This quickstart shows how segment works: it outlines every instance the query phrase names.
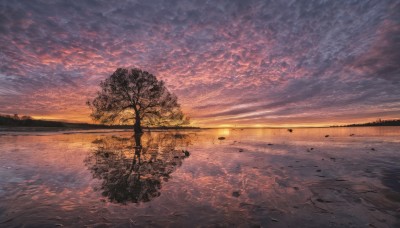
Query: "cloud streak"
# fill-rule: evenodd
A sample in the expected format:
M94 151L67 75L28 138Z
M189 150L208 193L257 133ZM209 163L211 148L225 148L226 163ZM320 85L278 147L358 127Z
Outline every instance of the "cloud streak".
M88 110L85 106L86 99L92 97L101 81L119 67L140 67L160 77L179 98L185 111L191 116L195 124L209 126L224 124L241 125L261 125L334 123L398 117L400 113L400 53L400 2L396 0L377 1L195 1L120 1L112 3L108 1L17 1L0 1L0 112L31 114L35 116L64 116L77 121L89 121Z

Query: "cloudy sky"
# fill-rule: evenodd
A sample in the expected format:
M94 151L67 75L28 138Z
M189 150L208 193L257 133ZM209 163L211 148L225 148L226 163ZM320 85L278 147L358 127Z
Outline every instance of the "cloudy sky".
M16 1L0 0L0 113L16 113L29 115L40 118L90 122L89 110L85 105L86 100L94 96L100 81L108 76L118 67L137 67L150 72L166 82L168 88L178 96L184 111L190 115L195 126L258 126L323 125L369 121L379 118L400 118L400 0L374 0L264 1L237 0L195 1L166 0L162 1L33 1Z

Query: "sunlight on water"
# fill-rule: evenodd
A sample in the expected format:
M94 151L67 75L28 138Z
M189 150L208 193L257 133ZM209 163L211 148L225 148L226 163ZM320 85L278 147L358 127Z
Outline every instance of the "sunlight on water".
M392 227L399 225L400 207L400 129L396 127L366 127L362 128L297 128L290 132L286 129L221 129L178 131L162 131L146 133L140 138L134 138L131 133L117 131L42 133L3 133L0 137L0 227L42 226L192 226L198 224L209 226L255 225L285 227L303 224L313 227L323 226Z

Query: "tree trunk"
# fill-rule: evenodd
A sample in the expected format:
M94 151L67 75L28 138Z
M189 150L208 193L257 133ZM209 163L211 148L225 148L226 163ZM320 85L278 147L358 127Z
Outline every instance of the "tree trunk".
M136 149L140 149L142 148L141 139L142 135L140 134L134 136L135 140L135 147Z
M139 115L136 115L134 127L134 130L135 134L141 134L143 133L141 125L141 121Z

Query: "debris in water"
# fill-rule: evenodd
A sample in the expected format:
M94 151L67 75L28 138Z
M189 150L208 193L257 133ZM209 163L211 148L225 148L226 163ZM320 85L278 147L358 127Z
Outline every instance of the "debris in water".
M244 150L243 149L239 149L239 152L243 152Z
M288 132L292 133L293 131L293 129L287 129Z
M218 137L218 140L225 140L227 138L223 137Z
M330 136L329 135L325 135L326 138Z

